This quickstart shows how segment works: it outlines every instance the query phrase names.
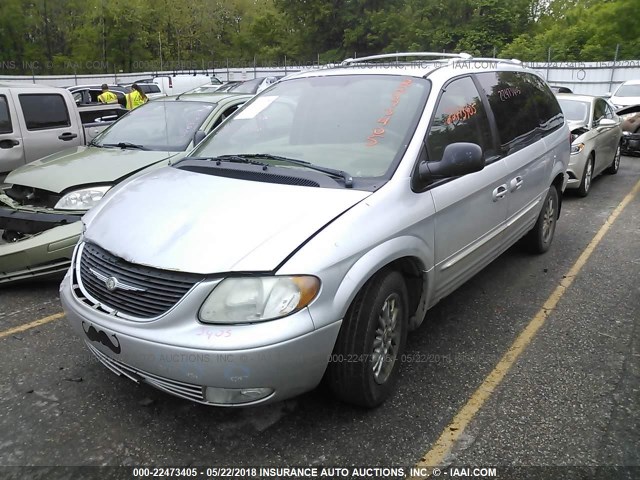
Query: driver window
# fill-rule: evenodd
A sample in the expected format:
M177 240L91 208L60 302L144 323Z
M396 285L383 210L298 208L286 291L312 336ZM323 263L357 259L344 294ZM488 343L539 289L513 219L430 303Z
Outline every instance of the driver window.
M440 161L447 145L458 142L469 142L478 144L485 153L485 159L496 154L492 146L492 137L489 123L484 107L474 83L470 77L463 77L448 84L439 101L428 133L426 142L429 161Z

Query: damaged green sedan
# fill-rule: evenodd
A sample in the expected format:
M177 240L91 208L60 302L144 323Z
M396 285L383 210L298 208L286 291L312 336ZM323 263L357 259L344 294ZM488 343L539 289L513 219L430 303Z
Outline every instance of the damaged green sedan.
M49 156L16 169L6 177L6 184L0 192L0 284L40 277L60 276L68 268L73 250L82 229L81 216L101 200L105 193L118 183L142 173L180 159L252 95L214 94L187 95L150 102L122 117L98 136L87 146L72 148Z

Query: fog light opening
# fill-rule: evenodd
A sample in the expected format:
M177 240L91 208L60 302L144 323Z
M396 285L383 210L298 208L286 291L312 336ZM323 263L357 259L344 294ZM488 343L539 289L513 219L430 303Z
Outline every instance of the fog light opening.
M240 404L254 402L265 398L269 396L274 392L274 388L253 388L233 389L214 387L206 387L205 393L205 397L208 402L218 404Z

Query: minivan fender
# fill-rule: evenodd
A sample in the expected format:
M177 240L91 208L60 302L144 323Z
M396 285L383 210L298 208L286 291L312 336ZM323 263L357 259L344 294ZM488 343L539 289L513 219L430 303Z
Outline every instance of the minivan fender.
M429 291L428 287L433 284L432 280L434 272L433 263L434 256L433 247L427 244L419 238L407 235L391 239L374 247L356 261L344 276L334 296L334 309L340 311L340 318L344 318L349 307L366 282L384 268L406 258L412 259L416 263L422 279L420 291L415 293L419 296L416 313L410 311L410 329L417 328L422 321L428 305Z

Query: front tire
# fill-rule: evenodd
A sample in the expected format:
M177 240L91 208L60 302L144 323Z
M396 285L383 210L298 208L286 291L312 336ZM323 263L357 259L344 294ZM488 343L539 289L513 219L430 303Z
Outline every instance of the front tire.
M533 229L529 232L525 238L529 248L533 253L541 254L547 252L550 247L554 236L558 214L559 198L558 191L553 184L549 189L544 201L543 206L536 223Z
M395 271L383 270L367 282L354 300L345 317L328 367L326 380L334 395L342 401L364 407L371 408L379 405L389 397L393 390L399 374L400 358L405 346L408 328L408 296L405 282L401 274Z
M593 178L593 171L595 160L593 152L589 157L585 166L585 169L583 173L582 180L577 192L580 197L586 197L589 193L591 186Z

